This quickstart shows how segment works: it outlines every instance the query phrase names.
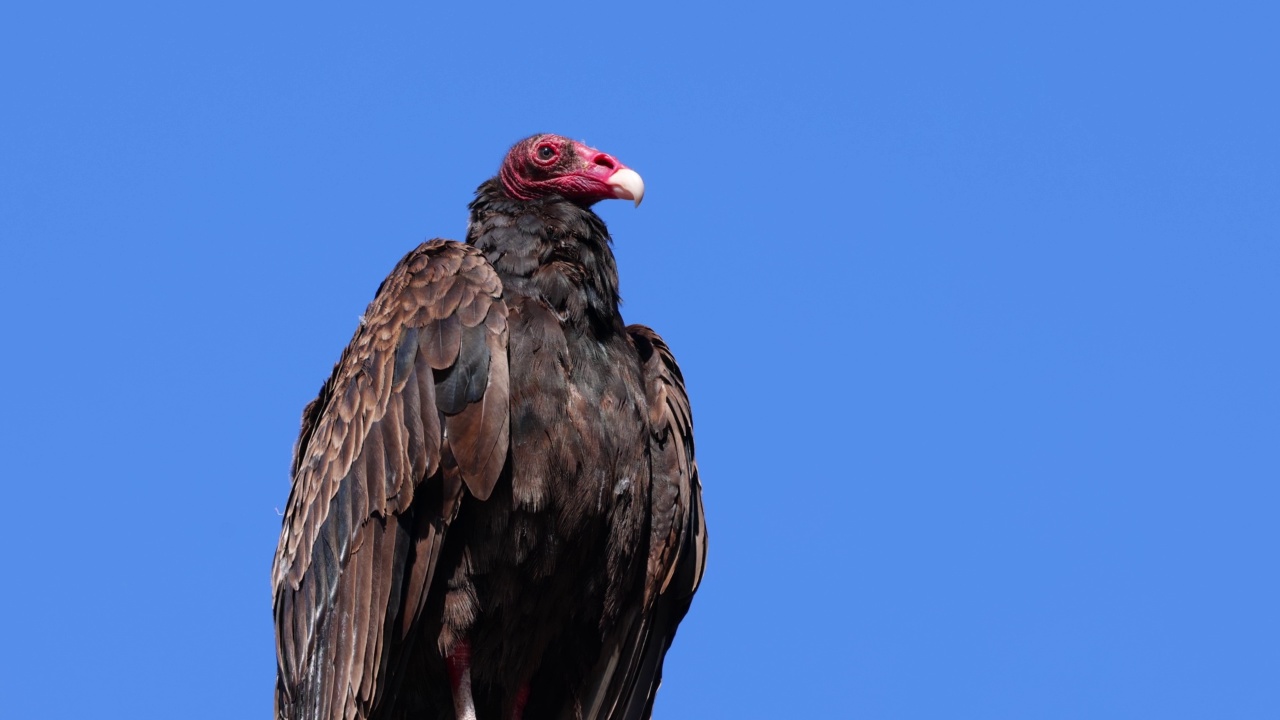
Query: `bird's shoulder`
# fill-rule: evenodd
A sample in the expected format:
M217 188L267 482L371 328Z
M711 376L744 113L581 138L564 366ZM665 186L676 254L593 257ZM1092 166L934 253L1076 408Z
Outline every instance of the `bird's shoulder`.
M452 414L463 412L481 384L454 371L456 365L476 365L472 356L483 353L485 368L462 368L484 375L489 362L486 345L505 346L507 313L501 280L479 250L467 244L435 238L406 253L380 285L352 337L315 400L305 407L292 465L293 486L284 521L285 540L277 556L275 585L289 578L295 585L308 566L307 550L338 486L363 448L367 432L386 415L393 398L406 383L420 358L425 364L420 370L448 373L434 388L436 404ZM505 385L505 361L501 381ZM430 384L431 376L420 379Z

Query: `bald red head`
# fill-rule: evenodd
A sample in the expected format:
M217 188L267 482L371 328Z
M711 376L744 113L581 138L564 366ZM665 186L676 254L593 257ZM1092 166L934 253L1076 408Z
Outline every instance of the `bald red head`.
M500 171L500 179L505 192L515 199L530 200L557 194L583 206L589 206L601 200L615 198L634 200L637 206L643 197L644 185L639 175L611 156L581 143L554 134L540 134L520 141L508 152Z

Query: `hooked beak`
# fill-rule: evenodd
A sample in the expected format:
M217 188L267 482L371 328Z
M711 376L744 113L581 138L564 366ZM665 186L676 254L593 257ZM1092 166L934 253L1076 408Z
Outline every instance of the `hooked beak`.
M612 189L615 198L633 200L635 205L639 207L644 195L644 183L639 174L629 168L621 167L610 176L607 182Z

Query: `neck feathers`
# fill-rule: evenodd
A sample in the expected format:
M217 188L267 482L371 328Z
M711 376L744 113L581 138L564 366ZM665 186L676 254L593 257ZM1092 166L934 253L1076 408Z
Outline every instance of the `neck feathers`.
M610 247L611 239L604 223L594 212L555 195L529 200L514 199L504 192L498 177L481 184L471 205L467 242L484 251L508 290L542 299L569 325L576 325L599 335L625 331L619 312L618 278L615 258Z

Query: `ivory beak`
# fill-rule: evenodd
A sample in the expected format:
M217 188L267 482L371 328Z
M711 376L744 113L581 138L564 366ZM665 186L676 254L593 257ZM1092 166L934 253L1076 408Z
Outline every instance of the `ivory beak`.
M613 189L615 198L634 200L635 206L639 206L643 198L644 192L644 183L639 174L628 168L623 167L614 172L607 181Z

